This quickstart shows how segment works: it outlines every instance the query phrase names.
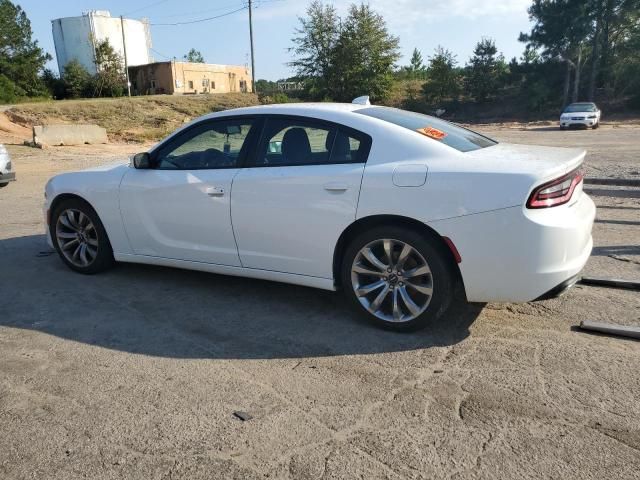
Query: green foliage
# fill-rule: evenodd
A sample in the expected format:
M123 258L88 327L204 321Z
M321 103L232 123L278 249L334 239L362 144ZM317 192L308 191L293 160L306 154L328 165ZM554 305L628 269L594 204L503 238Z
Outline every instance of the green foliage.
M260 104L279 104L290 103L292 101L288 95L282 92L275 92L269 95L259 94Z
M264 93L268 93L277 91L277 82L267 80L263 79L258 79L255 84L255 88L257 92Z
M25 13L20 6L14 5L10 0L0 0L0 74L2 85L0 92L0 97L5 99L23 96L40 96L46 94L46 90L39 76L45 65L45 63L52 58L39 47L37 41L32 39L32 31L30 22Z
M95 62L97 73L93 76L75 59L70 61L64 68L62 78L58 81L51 72L45 72L43 79L49 86L51 93L57 98L108 97L122 97L126 90L126 79L123 60L110 44L107 39L96 43L95 52Z
M123 96L126 89L126 76L124 70L124 61L121 56L117 53L107 39L96 43L95 50L95 61L97 73L92 79L90 86L94 92L93 96L104 97L118 97Z
M409 80L422 79L426 78L427 69L423 62L423 58L421 52L416 48L414 48L410 61L409 65L401 67L400 69L396 74L396 78Z
M295 31L295 35L292 40L294 45L289 51L293 53L295 59L288 64L294 68L298 76L305 78L309 95L318 99L326 98L329 94L330 87L329 82L329 74L335 59L335 50L340 34L340 19L335 8L330 5L325 5L319 0L313 0L306 11L306 18L299 17L300 26Z
M399 39L389 34L383 17L372 10L369 5L351 5L348 16L343 23L340 35L334 51L334 58L329 73L331 97L338 101L350 101L354 98L363 95L369 95L373 101L385 98L393 83L393 66L400 56L398 47Z
M451 99L456 100L460 92L460 88L461 76L457 68L457 62L454 54L440 46L435 49L435 54L429 60L429 65L427 71L427 80L423 87L423 92L426 99L429 103L437 105L446 100Z
M559 86L557 96L567 103L571 91L571 100L593 100L599 89L601 98L605 96L612 100L632 95L639 85L637 71L640 37L640 0L534 0L528 11L534 25L530 34L522 33L519 38L533 49L540 49L543 60L556 60L556 69L564 71L564 86ZM586 66L588 75L580 75Z
M88 96L91 83L91 76L87 70L76 60L72 60L65 66L62 79L64 98L79 98Z
M196 48L191 48L187 54L183 56L183 59L188 62L195 63L205 63L205 60L201 52L195 49Z
M320 0L314 0L307 9L307 18L299 18L301 27L296 30L293 40L294 46L291 50L296 58L289 64L296 69L297 75L307 79L308 92L313 98L320 99L329 98L339 101L349 101L358 96L368 94L373 99L382 99L388 94L393 82L393 66L399 57L398 38L389 34L384 19L368 5L351 5L346 19L341 20L332 6L324 5Z
M4 75L0 73L0 103L12 103L16 102L19 97L25 93L18 87L9 79Z
M473 99L480 103L485 102L493 96L504 83L504 79L508 69L505 63L504 58L501 54L499 55L494 41L488 38L484 38L476 45L473 55L467 68L466 87L469 94Z

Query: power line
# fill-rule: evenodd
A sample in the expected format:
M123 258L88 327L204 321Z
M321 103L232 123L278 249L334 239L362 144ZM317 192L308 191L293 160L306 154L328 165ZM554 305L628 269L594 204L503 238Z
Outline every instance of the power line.
M227 4L223 6L217 6L219 7L193 12L185 12L174 14L158 16L153 15L153 19L162 19L169 18L184 17L200 15L223 10L239 6L237 2L231 4Z
M170 23L150 23L151 26L175 26L186 25L204 22L224 17L228 16L233 14L247 9L247 7L241 7L241 8L215 16L196 20L180 22Z
M167 56L160 52L152 48L150 48L150 50L158 55L163 58L169 60L173 58L168 56Z
M125 14L124 15L124 16L128 16L134 13L162 4L167 2L170 0L162 0L155 2L146 6L133 10Z

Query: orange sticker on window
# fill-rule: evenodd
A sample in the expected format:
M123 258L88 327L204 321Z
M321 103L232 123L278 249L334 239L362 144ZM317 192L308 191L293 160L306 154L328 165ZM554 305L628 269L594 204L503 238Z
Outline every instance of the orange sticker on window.
M441 140L447 136L447 133L432 127L423 127L425 128L420 128L416 131L426 136L437 140Z

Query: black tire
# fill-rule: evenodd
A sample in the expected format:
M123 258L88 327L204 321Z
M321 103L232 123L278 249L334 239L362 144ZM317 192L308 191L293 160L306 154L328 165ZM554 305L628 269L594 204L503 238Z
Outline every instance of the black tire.
M599 126L599 121L593 125L592 129L597 129Z
M443 247L438 239L418 233L412 229L401 227L389 226L374 228L359 235L347 246L341 266L341 281L342 289L351 304L362 314L379 327L396 331L415 331L437 322L450 307L456 291L457 277L450 252ZM433 291L425 310L415 318L404 321L392 321L383 319L373 314L361 303L352 283L352 267L361 249L381 239L391 239L408 245L420 254L426 262L431 272L430 277Z
M95 211L88 203L81 199L77 198L72 198L61 201L57 204L51 214L50 226L49 226L52 242L61 259L70 269L83 274L94 274L110 269L115 263L112 248L109 241L107 233L98 215ZM97 240L97 253L90 263L84 267L73 263L67 258L63 252L56 233L56 227L61 214L70 209L80 212L88 217L95 228L95 234L93 240Z

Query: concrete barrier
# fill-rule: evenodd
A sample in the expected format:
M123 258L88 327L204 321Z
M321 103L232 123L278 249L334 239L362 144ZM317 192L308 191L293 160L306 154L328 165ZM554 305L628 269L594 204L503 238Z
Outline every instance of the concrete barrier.
M33 141L34 145L39 147L48 146L75 145L92 144L101 144L108 143L108 137L105 129L96 125L75 125L59 124L55 125L33 126Z

